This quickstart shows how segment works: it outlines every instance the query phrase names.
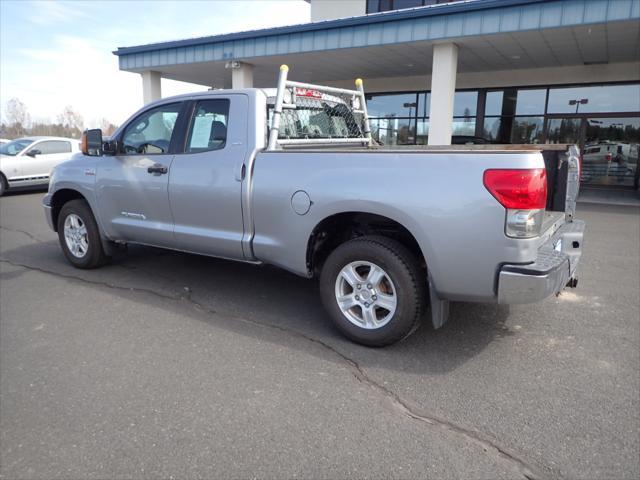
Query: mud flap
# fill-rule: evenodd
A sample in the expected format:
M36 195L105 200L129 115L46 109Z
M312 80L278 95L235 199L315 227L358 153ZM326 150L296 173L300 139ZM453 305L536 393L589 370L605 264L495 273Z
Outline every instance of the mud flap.
M429 274L428 281L430 298L431 316L432 325L434 329L439 329L448 321L449 315L449 301L440 299L435 289Z

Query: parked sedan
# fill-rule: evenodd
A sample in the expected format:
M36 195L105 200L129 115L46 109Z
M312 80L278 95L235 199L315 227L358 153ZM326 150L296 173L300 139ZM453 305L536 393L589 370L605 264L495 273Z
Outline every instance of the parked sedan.
M79 152L79 142L73 139L58 137L23 137L0 145L0 197L8 188L29 187L47 185L49 181L50 171L58 164L71 158L73 154Z

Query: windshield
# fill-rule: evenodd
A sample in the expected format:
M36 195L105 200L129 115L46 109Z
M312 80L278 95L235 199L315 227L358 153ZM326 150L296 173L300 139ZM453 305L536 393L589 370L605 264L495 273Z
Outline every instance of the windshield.
M0 146L0 153L5 155L14 156L18 154L21 151L34 142L34 140L30 139L17 139L5 144Z

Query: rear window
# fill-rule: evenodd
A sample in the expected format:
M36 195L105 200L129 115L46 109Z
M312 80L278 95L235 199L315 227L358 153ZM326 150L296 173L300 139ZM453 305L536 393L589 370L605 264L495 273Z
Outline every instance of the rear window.
M360 122L345 104L314 99L305 102L305 104L294 109L287 108L283 109L278 138L285 139L336 138L358 138L364 136L359 126ZM272 125L273 104L269 107L268 126Z
M67 141L43 141L33 146L33 148L40 151L42 155L51 154L68 153L72 151L71 148L71 143Z

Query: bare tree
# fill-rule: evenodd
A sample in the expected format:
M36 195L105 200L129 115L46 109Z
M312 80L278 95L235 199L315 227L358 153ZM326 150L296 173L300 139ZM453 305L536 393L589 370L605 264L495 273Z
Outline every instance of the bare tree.
M103 135L107 136L111 136L115 131L117 128L117 126L113 124L105 118L102 118L100 122L100 128L102 131Z
M5 117L8 136L15 137L23 135L29 122L29 116L26 105L17 98L11 98L7 103L5 111Z
M84 128L84 120L81 114L75 111L72 106L67 105L63 111L57 118L58 123L64 127L73 136L79 136L82 132Z

